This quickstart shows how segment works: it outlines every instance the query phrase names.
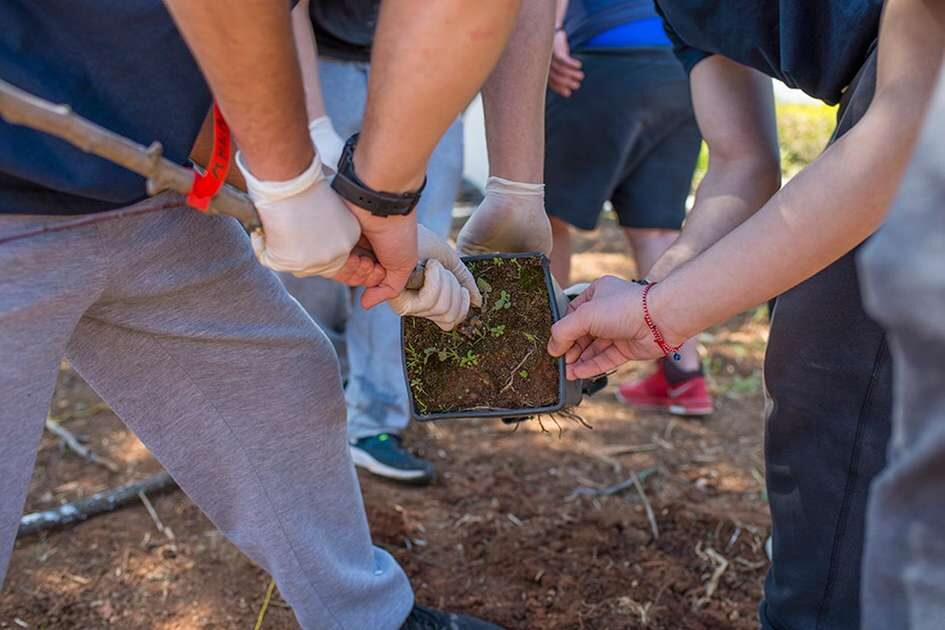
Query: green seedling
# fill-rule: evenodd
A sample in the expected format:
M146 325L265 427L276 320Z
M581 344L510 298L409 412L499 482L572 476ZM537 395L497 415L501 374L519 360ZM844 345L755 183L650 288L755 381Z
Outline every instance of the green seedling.
M474 366L477 366L479 362L479 356L469 349L465 355L459 356L457 355L459 366L463 368Z
M500 337L504 335L506 327L504 324L500 324L500 325L489 327L489 331L493 337Z
M482 277L476 279L476 283L478 288L483 295L490 293L492 291L492 287L490 283Z
M509 309L511 306L511 299L509 293L505 290L501 290L499 297L493 305L491 310L496 311Z
M511 261L516 268L517 274L518 279L521 280L524 268L520 262L518 258L512 258Z
M425 357L421 357L412 345L408 344L405 348L407 356L406 365L412 371L417 371L425 362Z
M527 379L529 374L527 370L522 369L518 372L519 376L523 379Z

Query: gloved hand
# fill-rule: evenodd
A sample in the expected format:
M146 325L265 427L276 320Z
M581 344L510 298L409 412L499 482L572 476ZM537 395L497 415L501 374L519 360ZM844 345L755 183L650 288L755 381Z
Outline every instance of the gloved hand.
M309 121L309 129L311 138L324 164L336 172L345 143L334 128L330 118L326 115Z
M552 237L550 223L544 209L544 185L516 182L496 177L488 177L484 199L459 233L456 246L461 256L500 252L528 252L537 251L549 255L552 247Z
M287 272L299 277L318 275L330 277L347 267L361 269L362 280L384 275L375 264L363 264L364 260L349 260L351 251L361 236L359 223L342 199L331 189L329 181L324 175L322 163L317 152L310 166L294 179L282 182L259 181L246 167L239 153L236 161L247 182L247 189L257 208L264 232L252 234L252 246L260 263L276 271Z
M422 225L418 225L418 248L419 260L425 261L424 286L419 290L406 290L387 302L400 316L411 315L429 319L448 332L464 320L471 305L481 308L482 298L474 278L453 249L447 242Z

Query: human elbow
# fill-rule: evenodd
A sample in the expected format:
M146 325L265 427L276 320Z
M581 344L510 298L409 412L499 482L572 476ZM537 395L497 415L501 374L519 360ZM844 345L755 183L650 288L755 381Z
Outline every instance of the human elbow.
M760 190L773 194L781 187L780 155L777 146L771 147L735 147L731 146L715 147L710 145L709 164L710 169L718 173L744 181L749 181Z

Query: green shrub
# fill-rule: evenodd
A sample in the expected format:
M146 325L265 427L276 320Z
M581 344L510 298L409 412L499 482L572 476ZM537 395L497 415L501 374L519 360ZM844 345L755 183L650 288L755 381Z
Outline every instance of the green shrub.
M829 139L836 124L836 108L822 104L777 103L777 113L782 175L786 181L821 154Z

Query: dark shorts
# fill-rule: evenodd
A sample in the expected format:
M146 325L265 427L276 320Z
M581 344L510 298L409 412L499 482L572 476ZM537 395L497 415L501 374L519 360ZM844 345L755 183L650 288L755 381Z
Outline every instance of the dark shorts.
M669 48L642 48L617 51L581 51L573 55L582 61L585 78L580 88L567 99L549 91L546 112L546 159L545 163L546 205L549 214L581 229L594 229L604 202L611 201L623 227L679 229L685 217L685 206L701 141L692 108L688 80L681 66Z

